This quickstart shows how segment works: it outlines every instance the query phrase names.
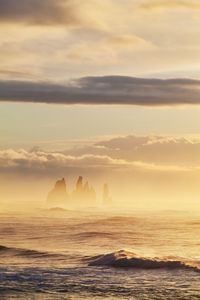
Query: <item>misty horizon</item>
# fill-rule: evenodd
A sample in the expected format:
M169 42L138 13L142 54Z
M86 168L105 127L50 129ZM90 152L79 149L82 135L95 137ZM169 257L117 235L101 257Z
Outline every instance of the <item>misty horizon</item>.
M0 300L53 300L57 299L78 300L196 300L200 299L200 82L200 0L0 0L0 222Z

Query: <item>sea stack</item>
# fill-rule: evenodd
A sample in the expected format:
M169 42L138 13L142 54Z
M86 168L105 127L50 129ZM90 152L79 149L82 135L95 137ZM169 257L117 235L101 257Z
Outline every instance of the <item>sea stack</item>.
M84 184L83 177L81 176L79 176L76 184L76 188L72 194L72 201L73 205L78 206L94 206L96 201L96 193L93 187L90 187L90 186L87 180Z
M75 190L71 193L68 192L66 187L66 183L64 178L60 180L57 181L54 187L49 193L47 199L47 201L50 207L65 207L63 208L70 207L74 208L79 207L94 207L96 204L96 194L95 189L91 186L89 185L88 181L84 182L83 177L79 176L75 186Z
M107 183L105 183L103 187L103 204L107 206L111 205L112 203L112 198L110 194L109 187Z
M54 187L49 193L47 199L47 200L49 203L50 204L61 205L65 205L67 201L68 195L66 185L65 179L63 177L62 179L57 181Z

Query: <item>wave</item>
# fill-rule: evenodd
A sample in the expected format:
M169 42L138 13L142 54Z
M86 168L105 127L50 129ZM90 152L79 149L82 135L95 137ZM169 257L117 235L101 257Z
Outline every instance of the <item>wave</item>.
M92 238L111 238L113 237L113 233L106 232L90 231L88 232L82 232L75 235L76 238L89 238L87 239Z
M0 256L5 256L7 255L12 256L10 255L14 256L30 258L43 258L48 257L46 258L54 257L56 258L61 257L65 257L65 255L64 254L60 254L51 252L40 251L36 250L19 248L3 246L4 245L0 245Z
M112 253L101 255L96 256L86 259L89 266L100 266L121 267L125 268L146 269L152 270L155 269L182 269L186 270L187 269L195 271L200 272L200 261L190 261L174 257L155 258L143 257L138 256L134 253L129 251L124 250L120 250Z

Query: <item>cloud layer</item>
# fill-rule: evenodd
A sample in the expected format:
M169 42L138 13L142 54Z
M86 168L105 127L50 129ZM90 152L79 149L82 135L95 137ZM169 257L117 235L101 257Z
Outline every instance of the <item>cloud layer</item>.
M171 1L165 0L152 0L144 2L140 6L144 9L150 10L149 9L153 10L156 9L189 9L198 10L200 9L200 5L199 1L193 0L187 1L189 0L175 0Z
M79 0L0 0L0 50L1 69L5 71L0 73L0 78L4 79L9 78L16 80L29 80L31 75L36 80L54 80L61 82L72 77L78 78L90 75L105 75L116 74L132 76L157 76L162 78L180 76L199 78L199 54L200 44L199 39L200 5L198 0L167 1L163 0L89 0L85 1Z
M103 13L102 8L109 8L111 13L116 13L120 12L124 14L125 11L132 8L139 10L140 9L147 10L174 9L186 9L199 10L200 8L199 2L195 0L177 0L173 1L159 0L147 0L149 1L142 0L136 1L130 0L125 2L120 0L115 1L111 0L88 0L86 5L82 0L42 0L44 1L36 0L0 0L0 22L5 23L15 23L29 25L36 25L34 26L43 25L49 26L56 25L80 25L82 20L86 21L85 14L91 20L88 24L92 25L92 20L101 18L101 20L97 20L96 24L103 27L105 26L104 22L107 23L105 18L106 12Z
M106 140L101 141L92 145L81 147L75 146L75 147L65 151L65 155L73 154L75 156L82 156L86 154L90 153L94 155L107 156L112 157L112 159L119 159L130 163L134 161L141 162L149 165L162 166L177 166L177 168L183 168L194 169L200 165L200 159L199 155L200 151L200 138L171 137L163 136L137 136L132 135L126 136L116 137L112 139Z
M71 0L41 0L43 1L37 0L17 0L19 1L11 0L0 0L0 22L5 23L20 23L28 25L55 25L59 24L72 25L78 22L74 13Z
M193 168L186 167L175 165L169 165L151 163L143 161L133 161L117 158L113 158L107 155L87 154L78 156L70 155L54 152L47 152L38 150L36 151L27 151L22 149L18 150L9 149L0 151L0 169L2 173L6 172L16 173L20 176L24 174L33 175L35 174L48 176L50 177L57 174L65 174L70 170L79 173L86 169L90 172L91 171L108 173L113 171L113 170L122 172L131 171L167 172L184 172L193 170Z
M167 80L155 79L148 79L120 76L107 76L105 77L87 77L71 81L68 84L64 85L52 83L13 81L0 81L0 101L30 102L64 104L117 104L124 105L122 104L136 105L153 106L195 104L200 104L200 81L187 79L171 79Z
M156 136L125 136L103 141L94 144L90 146L73 147L63 152L54 152L45 151L35 148L29 151L21 149L17 150L9 149L0 151L0 168L1 172L15 172L32 174L39 173L49 175L59 172L63 175L67 170L72 169L81 172L81 170L86 169L90 172L91 170L109 172L113 170L117 171L130 171L169 172L178 172L195 171L200 170L200 161L199 157L200 145L200 140L187 139L183 137L179 138Z

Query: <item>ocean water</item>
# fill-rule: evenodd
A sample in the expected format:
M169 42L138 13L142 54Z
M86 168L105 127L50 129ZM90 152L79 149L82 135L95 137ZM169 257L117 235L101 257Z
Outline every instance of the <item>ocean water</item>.
M118 299L183 299L187 300L194 299L200 299L200 216L187 213L161 212L153 213L121 213L96 212L84 213L65 211L67 212L37 212L33 215L13 214L0 214L0 299L27 299Z

